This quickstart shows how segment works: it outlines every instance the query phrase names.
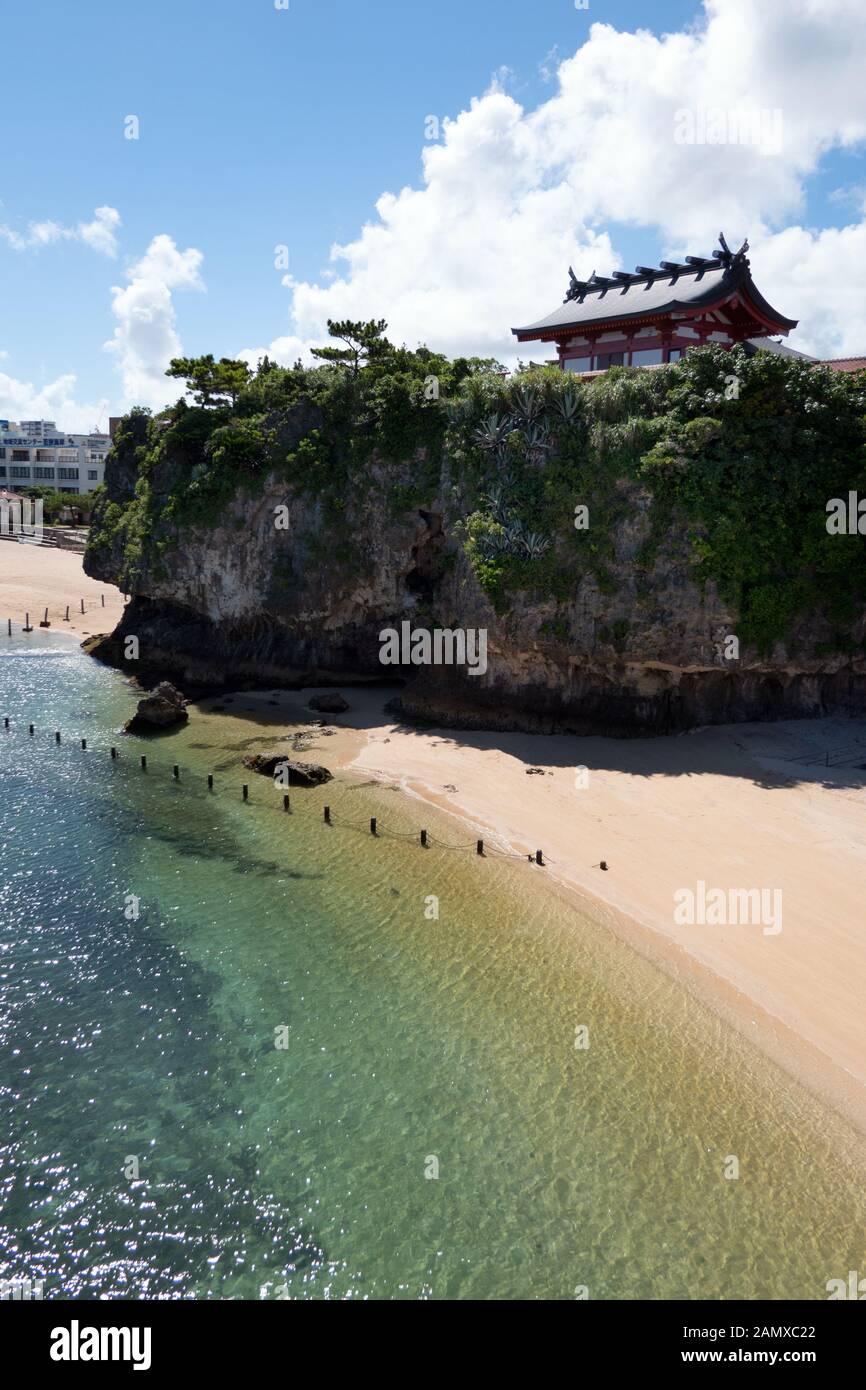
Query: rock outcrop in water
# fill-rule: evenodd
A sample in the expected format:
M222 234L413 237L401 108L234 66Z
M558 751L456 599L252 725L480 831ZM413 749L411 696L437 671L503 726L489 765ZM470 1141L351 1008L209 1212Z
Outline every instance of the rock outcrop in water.
M124 731L128 733L144 733L159 729L163 729L189 720L184 696L168 682L164 680L149 694L139 701L136 713L124 726Z
M246 755L243 760L243 765L250 770L263 775L274 777L279 770L285 769L288 777L288 784L293 786L314 787L322 785L333 779L331 772L321 765L308 763L288 759L284 753Z
M707 348L664 372L612 372L588 389L563 382L561 374L534 373L512 385L471 376L447 426L424 417L424 436L405 406L404 439L387 454L391 417L372 427L363 458L327 394L311 396L336 390L334 368L301 374L300 396L285 408L271 408L277 381L272 367L249 388L267 408L248 418L179 407L161 417L128 416L107 464L106 489L84 565L89 575L122 584L133 595L116 632L99 646L99 656L123 666L123 637L138 636L142 665L199 687L296 687L401 680L394 707L404 718L461 727L632 734L669 732L708 723L863 711L866 706L864 538L828 535L823 521L827 498L862 477L864 389L779 358L762 365ZM407 622L415 629L486 631L487 670L455 665L381 665L382 634ZM721 388L732 368L742 374L739 400L727 402ZM219 463L231 445L231 469Z

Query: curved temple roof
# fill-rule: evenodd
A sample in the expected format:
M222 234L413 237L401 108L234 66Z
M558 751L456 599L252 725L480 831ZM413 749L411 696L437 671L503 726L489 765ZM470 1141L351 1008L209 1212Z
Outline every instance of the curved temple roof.
M798 324L782 315L765 300L753 282L746 253L748 242L734 255L721 236L722 250L714 252L713 258L687 257L685 264L664 262L656 269L640 266L634 275L616 271L612 277L592 276L589 281L579 282L571 270L571 287L564 303L546 317L526 327L511 329L520 341L564 335L570 329L578 331L587 326L680 313L690 317L701 310L720 306L737 295L775 332L787 333Z

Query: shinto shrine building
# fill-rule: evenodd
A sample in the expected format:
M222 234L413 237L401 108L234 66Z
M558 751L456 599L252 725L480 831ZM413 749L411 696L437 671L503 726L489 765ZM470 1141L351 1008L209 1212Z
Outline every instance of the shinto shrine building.
M555 345L561 368L585 375L619 365L649 367L677 360L690 349L712 342L729 348L740 342L794 356L801 356L769 339L786 335L798 325L769 304L752 280L747 242L734 254L721 235L720 246L710 258L687 256L684 263L663 261L657 269L639 265L634 274L618 271L607 277L594 275L581 282L570 269L571 284L563 304L539 322L512 330L519 342L539 341Z

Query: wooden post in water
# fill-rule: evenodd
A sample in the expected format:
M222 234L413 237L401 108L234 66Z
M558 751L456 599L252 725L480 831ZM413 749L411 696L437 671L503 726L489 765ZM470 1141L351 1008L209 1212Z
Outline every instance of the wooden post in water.
M105 605L105 598L104 594L105 593L101 594L101 606L104 607Z
M607 861L601 861L599 866L602 871L608 871L608 866Z
M541 850L537 850L536 853L535 860L536 864L540 866L544 866L543 853Z
M87 742L86 738L82 738L81 743L81 748L86 751L87 747Z
M29 735L33 737L34 731L34 726L31 722L31 724L29 724Z
M290 796L288 793L284 793L283 798L283 806L284 812L290 812Z
M212 791L214 787L214 778L213 774L208 774L207 781L208 789Z
M373 816L370 821L370 829L371 835L376 836L377 834L377 819Z
M60 731L55 731L55 741L58 746L61 742L61 735Z
M146 755L141 755L141 768L143 771L147 771L147 759Z
M7 627L7 635L11 637L12 633L12 621L10 617L7 621L8 626Z
M243 784L243 800L246 802L248 799L248 784Z
M111 747L110 751L110 755L112 760L116 760L118 756L116 747Z
M421 846L426 848L428 843L427 838L427 830L423 828L420 832L420 840Z
M477 842L477 855L484 857L484 842L481 838Z
M69 614L69 606L67 603L64 621L70 621Z
M175 781L179 780L180 774L180 770L178 765L173 765L173 777Z
M83 597L80 601L80 608L81 614L84 614L85 610L84 600Z
M10 721L9 717L4 717L4 726L7 730L10 726Z
M326 824L331 824L330 807L326 805L324 808L324 820Z
M25 624L22 630L27 633L32 632L33 629L29 621L29 612L27 612L25 618Z
M48 619L48 608L46 607L44 611L44 619L40 623L40 627L47 628L51 625Z

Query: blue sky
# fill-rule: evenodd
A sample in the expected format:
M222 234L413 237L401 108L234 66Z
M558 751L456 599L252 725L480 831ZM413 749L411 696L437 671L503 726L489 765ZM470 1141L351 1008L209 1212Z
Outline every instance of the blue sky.
M753 270L791 316L821 303L811 281L786 294L785 251L825 275L834 250L821 231L861 226L863 219L863 100L847 76L830 113L796 81L799 67L817 84L857 56L857 10L853 0L826 0L836 29L850 23L846 55L837 50L828 25L818 67L806 0L712 0L719 31L692 92L689 63L675 60L667 91L661 47L621 62L629 34L701 34L705 7L690 0L592 0L585 11L569 0L363 0L289 0L289 10L276 10L272 0L149 0L145 6L98 0L79 5L46 0L41 5L8 5L3 19L4 97L0 118L3 315L0 324L0 415L25 414L28 403L111 413L155 387L160 346L175 340L188 353L293 348L317 339L316 317L336 312L389 316L405 337L454 351L469 347L476 315L479 352L507 346L508 328L528 312L547 313L562 296L569 257L598 256L597 270L651 260L671 249L710 250L723 217L728 235L753 237ZM795 135L784 169L775 164L765 207L751 153L745 177L738 151L703 149L677 178L657 171L681 154L664 134L640 149L650 112L673 99L679 106L713 99L727 46L738 62L738 38L725 33L725 15L742 24L753 98L785 109ZM425 119L454 120L462 120L442 142L441 188L415 204L384 246L358 244L383 192L425 191ZM105 206L119 214L114 257L75 230ZM582 49L584 65L546 127L532 122L559 91L559 67ZM179 254L195 251L195 263L164 273L164 255L140 265L155 237L169 238ZM414 239L427 297L398 296ZM465 232L447 224L465 191L460 168L478 191L477 207L459 212ZM815 321L813 339L849 350L838 321ZM536 167L502 188L515 149ZM359 248L350 265L328 262L334 242ZM626 85L606 106L606 61ZM277 244L289 247L290 283L273 264ZM490 287L480 295L472 256L473 238ZM133 283L130 303L113 304L112 289ZM124 139L124 118L140 120L140 139ZM48 221L61 229L40 240L28 228ZM550 202L551 217L537 220L532 199ZM139 321L162 313L149 342ZM119 326L123 340L117 353L103 349ZM755 27L762 28L767 54L755 53ZM764 278L755 231L767 240ZM694 202L683 201L682 185L695 178ZM799 242L778 240L788 227L800 229ZM488 223L508 226L499 246ZM626 129L632 106L641 128ZM610 134L625 113L625 134ZM591 25L611 27L595 39Z

